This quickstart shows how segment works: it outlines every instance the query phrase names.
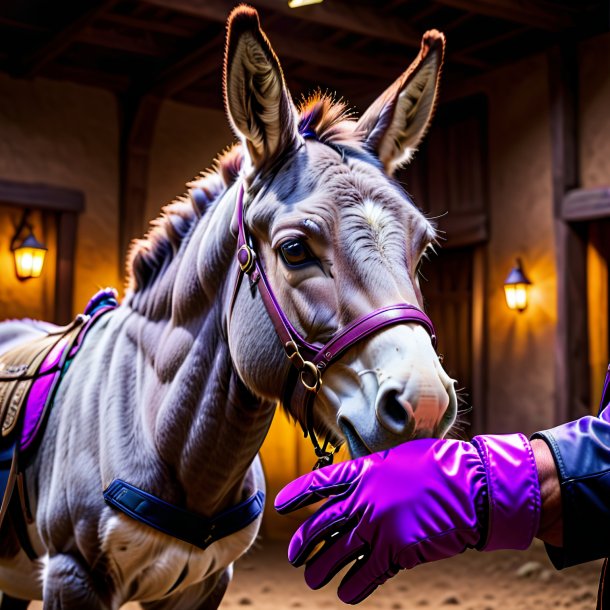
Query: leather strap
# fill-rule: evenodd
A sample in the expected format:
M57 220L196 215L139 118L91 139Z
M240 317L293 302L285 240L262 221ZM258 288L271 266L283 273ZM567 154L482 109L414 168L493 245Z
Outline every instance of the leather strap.
M36 559L36 554L28 537L27 526L32 520L24 477L28 459L38 444L59 384L71 360L81 346L89 329L102 315L118 306L117 293L112 288L99 291L88 304L84 315L80 315L67 326L61 327L38 340L25 344L9 354L3 354L1 361L0 389L11 386L11 400L17 396L5 428L7 436L0 439L0 526L9 509L12 517L12 524L22 547L30 559ZM11 385L12 382L27 383L23 395L16 394ZM17 486L18 494L13 493Z
M287 403L294 406L296 411L307 413L311 420L311 404L322 383L322 373L352 346L372 334L391 325L402 323L415 323L423 326L430 336L433 345L436 350L436 334L431 319L416 306L406 303L399 303L375 310L358 318L339 331L324 345L319 343L313 344L306 341L294 327L281 308L265 273L262 263L257 257L254 245L247 234L244 219L244 188L241 184L236 204L235 216L237 227L237 258L240 268L234 287L230 307L231 314L233 305L244 275L248 275L252 287L256 286L282 345L298 374L290 373L284 384L283 399ZM317 454L321 453L320 448L308 421L304 427L305 433L310 435Z
M209 519L168 503L163 500L120 479L115 479L104 492L104 499L110 505L138 521L166 534L184 541L204 550L214 542L241 530L250 524L262 513L264 505L264 492L258 491L246 500Z

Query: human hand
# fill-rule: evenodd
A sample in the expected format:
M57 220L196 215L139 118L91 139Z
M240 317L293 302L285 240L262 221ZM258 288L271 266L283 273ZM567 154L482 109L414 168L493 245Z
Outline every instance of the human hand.
M296 531L289 545L288 558L295 567L306 563L305 580L310 587L316 589L325 585L347 564L355 562L341 581L338 591L339 598L346 603L357 604L401 569L452 556L474 547L487 550L502 548L527 548L537 531L540 511L540 495L535 464L530 445L524 435L474 437L473 443L451 440L425 439L412 441L388 450L314 471L288 484L278 495L275 502L276 511L284 514L326 498L327 502ZM325 545L311 557L311 553L321 543Z

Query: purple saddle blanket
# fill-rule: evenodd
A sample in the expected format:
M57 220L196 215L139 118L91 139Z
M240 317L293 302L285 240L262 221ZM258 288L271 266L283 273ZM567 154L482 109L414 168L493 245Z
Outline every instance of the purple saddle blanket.
M82 344L88 331L99 317L118 306L117 293L114 289L103 289L94 295L85 309L73 322L64 329L47 324L43 325L49 334L41 336L42 342L47 341L51 349L43 350L44 356L41 362L36 362L36 344L33 345L33 359L29 362L0 363L0 408L0 421L2 425L0 446L15 442L15 434L19 435L18 442L19 452L23 454L32 448L44 428L44 424L54 396L60 381Z

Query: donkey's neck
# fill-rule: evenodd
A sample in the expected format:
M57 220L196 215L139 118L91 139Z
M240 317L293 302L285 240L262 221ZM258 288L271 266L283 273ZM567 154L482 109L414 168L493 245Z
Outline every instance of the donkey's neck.
M189 331L182 328L172 329L169 334L177 336L176 341L189 344L179 369L163 392L163 382L153 384L149 398L159 403L154 418L150 423L155 446L162 460L170 465L186 496L187 507L206 515L213 515L223 508L239 501L247 490L243 490L244 478L265 437L273 415L274 406L260 401L249 392L237 375L233 367L227 343L218 331L220 324L217 313L214 309L205 320L198 335L192 340L189 336Z
M230 225L235 199L235 189L231 189L197 225L174 259L157 280L154 289L131 298L132 306L137 313L130 333L139 346L138 357L146 370L139 393L145 423L159 458L172 472L180 486L188 508L206 515L212 515L243 498L245 476L263 441L273 416L274 406L254 397L243 384L234 370L226 336L226 299L231 297L236 241L231 234Z

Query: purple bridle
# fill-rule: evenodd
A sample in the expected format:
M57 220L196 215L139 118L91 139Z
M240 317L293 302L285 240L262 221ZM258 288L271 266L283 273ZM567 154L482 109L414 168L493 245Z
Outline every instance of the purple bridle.
M242 184L238 196L236 210L238 231L237 240L237 258L239 270L231 301L234 301L244 275L248 275L251 286L256 286L287 356L293 365L284 384L282 403L296 407L306 414L307 423L302 424L305 436L309 435L318 459L315 469L331 463L335 450L327 451L329 435L321 448L313 429L313 401L322 384L322 376L325 370L355 344L381 329L399 323L417 323L424 327L430 336L436 350L436 335L431 319L416 306L406 303L400 303L377 309L356 319L340 330L325 344L307 342L293 326L283 311L266 276L262 262L257 256L253 241L246 231L243 206L244 188Z

